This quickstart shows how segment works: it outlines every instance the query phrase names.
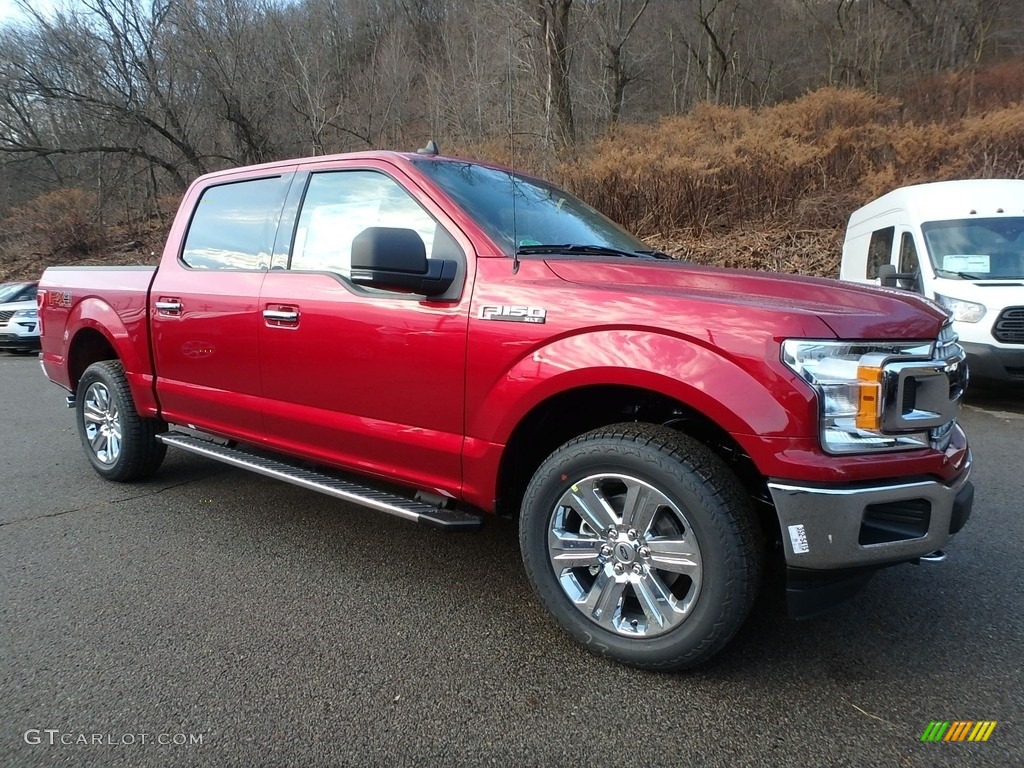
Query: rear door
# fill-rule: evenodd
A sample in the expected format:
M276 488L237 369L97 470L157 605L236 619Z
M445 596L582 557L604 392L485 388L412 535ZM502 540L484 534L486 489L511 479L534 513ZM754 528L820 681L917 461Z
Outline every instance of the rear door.
M360 160L310 166L292 239L291 252L275 262L262 284L259 325L266 432L271 447L425 488L456 488L460 486L466 351L472 245L442 210L400 170L383 161ZM456 285L442 301L400 291L388 291L359 286L351 281L351 241L370 226L399 227L414 230L423 240L428 257L456 259L460 264Z
M193 212L185 233L172 234L168 244L184 241L179 253L165 254L150 291L151 328L157 375L157 393L165 420L258 443L263 437L259 356L259 296L261 285L270 263L282 211L294 173L294 166L257 176L213 181L210 186L192 191Z

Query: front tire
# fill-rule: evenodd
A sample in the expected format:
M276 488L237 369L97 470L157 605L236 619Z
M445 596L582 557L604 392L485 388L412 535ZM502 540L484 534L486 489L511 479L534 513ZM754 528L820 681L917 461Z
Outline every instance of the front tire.
M761 562L760 533L750 503L737 478L717 456L697 441L665 427L643 424L619 424L590 432L563 445L538 468L525 493L520 524L520 539L525 569L540 599L563 627L594 652L643 669L675 670L695 666L717 653L735 634L748 614L760 584Z
M91 364L83 374L78 384L76 398L76 418L80 437L87 456L96 472L106 479L125 482L148 477L157 471L166 453L166 446L155 437L168 428L162 420L142 418L137 412L121 361L111 360Z

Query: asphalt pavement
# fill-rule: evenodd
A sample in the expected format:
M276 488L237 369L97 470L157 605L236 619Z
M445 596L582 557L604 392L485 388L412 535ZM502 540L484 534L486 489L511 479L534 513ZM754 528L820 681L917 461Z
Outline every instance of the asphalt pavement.
M478 533L447 535L174 450L155 479L129 486L104 482L89 469L61 391L44 380L35 359L0 354L0 765L5 766L658 766L1024 766L1024 679L1021 672L1024 517L1024 393L988 392L965 407L962 419L973 442L977 492L973 517L940 565L895 567L877 575L859 596L820 619L798 623L785 617L777 594L763 594L745 628L722 654L694 672L647 674L589 655L558 628L536 601L522 571L514 525L497 519ZM987 743L925 743L919 739L931 721L997 721Z

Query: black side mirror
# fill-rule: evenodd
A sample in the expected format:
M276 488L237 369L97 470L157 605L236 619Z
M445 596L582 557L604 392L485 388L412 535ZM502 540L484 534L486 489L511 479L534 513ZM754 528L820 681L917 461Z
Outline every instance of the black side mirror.
M878 276L882 286L894 288L902 288L910 290L917 290L918 280L918 273L901 273L897 272L896 267L890 264L884 264L879 266L878 271ZM901 281L905 283L909 282L911 286L901 285Z
M351 279L358 284L381 288L404 289L428 296L435 296L445 293L452 284L457 274L457 261L445 259L427 260L423 240L416 231L405 228L371 227L364 230L353 239L351 257Z

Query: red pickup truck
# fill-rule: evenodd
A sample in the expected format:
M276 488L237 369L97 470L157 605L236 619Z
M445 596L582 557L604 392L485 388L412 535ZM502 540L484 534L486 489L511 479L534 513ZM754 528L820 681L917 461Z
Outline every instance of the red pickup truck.
M169 445L443 529L472 530L490 513L517 519L525 569L540 599L562 626L593 651L645 669L677 669L696 665L721 649L746 619L769 563L784 565L790 613L807 616L850 594L877 568L934 559L972 510L971 453L956 419L967 376L964 355L943 311L907 293L824 280L700 267L663 257L578 199L534 177L429 153L374 152L288 161L210 174L196 180L185 194L158 267L48 268L39 287L43 369L69 395L86 455L100 476L122 482L155 473Z

